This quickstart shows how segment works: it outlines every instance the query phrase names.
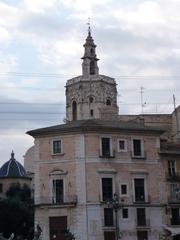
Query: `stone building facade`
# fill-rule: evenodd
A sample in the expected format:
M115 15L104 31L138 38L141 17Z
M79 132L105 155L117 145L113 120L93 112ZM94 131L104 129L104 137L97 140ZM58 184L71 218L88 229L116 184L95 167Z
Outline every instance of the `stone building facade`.
M39 224L42 229L42 239L47 240L64 240L64 229L70 229L77 240L113 240L117 239L130 240L157 240L161 239L172 230L169 218L171 214L179 209L179 203L176 202L176 210L169 210L168 193L169 189L166 174L167 159L172 157L163 151L162 142L164 147L170 142L177 143L179 139L178 125L179 117L179 107L174 114L160 115L150 115L126 116L118 115L116 82L113 78L99 74L96 52L96 48L89 29L84 48L85 48L82 66L82 75L68 80L66 86L66 124L33 130L27 133L35 138L34 147L25 155L25 160L33 164L24 164L34 169L35 199L35 224ZM116 212L108 203L116 196L118 196L118 208ZM179 157L179 153L173 156L176 161Z

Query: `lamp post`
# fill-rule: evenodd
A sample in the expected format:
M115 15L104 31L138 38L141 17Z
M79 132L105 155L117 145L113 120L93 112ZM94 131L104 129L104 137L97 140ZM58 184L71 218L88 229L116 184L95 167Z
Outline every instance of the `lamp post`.
M73 234L71 233L69 229L68 229L66 230L65 231L64 236L66 240L75 240L75 238Z
M114 192L113 199L107 202L109 208L112 208L115 212L115 220L116 236L116 240L118 240L121 236L119 234L118 218L118 211L121 207L122 209L122 204L119 203L119 198L117 194L115 193Z

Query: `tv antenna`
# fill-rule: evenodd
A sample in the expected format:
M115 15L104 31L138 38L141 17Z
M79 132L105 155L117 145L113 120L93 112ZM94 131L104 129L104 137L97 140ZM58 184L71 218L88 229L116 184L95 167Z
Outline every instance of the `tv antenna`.
M144 102L143 98L144 88L142 85L140 89L141 99L141 111L142 115L144 112L144 107L146 106L146 102Z

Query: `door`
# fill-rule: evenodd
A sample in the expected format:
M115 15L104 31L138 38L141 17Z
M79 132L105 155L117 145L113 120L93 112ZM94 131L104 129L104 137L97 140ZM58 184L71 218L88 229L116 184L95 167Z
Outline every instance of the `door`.
M50 217L49 220L50 236L50 240L65 240L64 235L65 231L67 228L67 216L63 216L59 217Z
M148 232L146 231L137 231L137 239L140 240L148 240Z
M115 232L111 231L105 231L104 234L104 240L115 240Z

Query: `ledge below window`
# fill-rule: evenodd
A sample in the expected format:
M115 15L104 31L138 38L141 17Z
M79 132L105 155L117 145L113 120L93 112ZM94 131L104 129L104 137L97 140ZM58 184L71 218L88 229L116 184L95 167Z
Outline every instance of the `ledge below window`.
M64 153L53 153L50 155L55 156L64 156L66 154Z
M99 158L115 158L115 149L114 151L110 153L105 153L107 154L103 153L105 154L99 153Z
M145 160L146 158L146 154L140 155L134 155L131 151L131 158L134 159L141 160Z

